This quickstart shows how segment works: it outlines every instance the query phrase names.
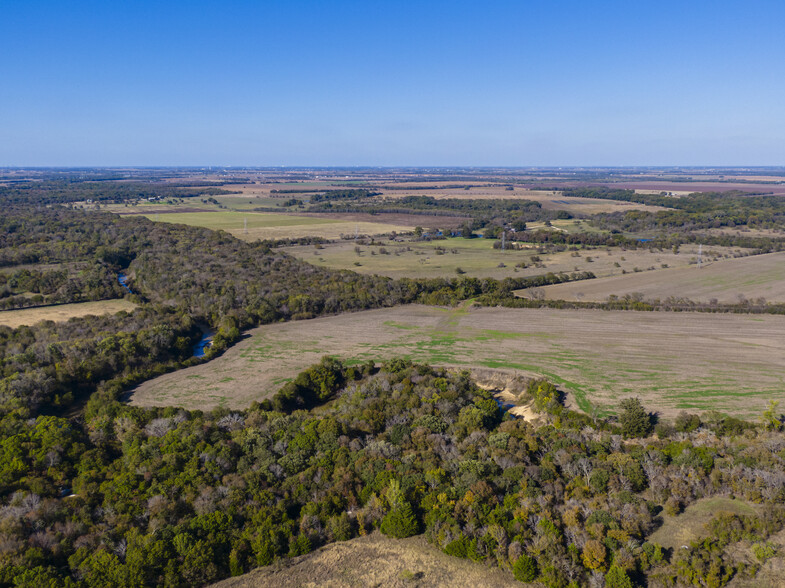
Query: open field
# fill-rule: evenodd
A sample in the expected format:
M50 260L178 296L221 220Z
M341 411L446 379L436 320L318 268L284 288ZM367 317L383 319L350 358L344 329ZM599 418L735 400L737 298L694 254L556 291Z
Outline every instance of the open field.
M658 211L663 207L604 199L564 197L561 191L529 189L518 186L509 191L506 185L472 185L467 189L448 182L435 182L423 184L392 185L376 184L369 182L361 185L381 194L374 199L380 202L384 200L392 201L409 196L427 196L439 199L520 199L540 202L543 208L549 210L564 210L579 216L599 213L635 210ZM237 193L226 195L215 195L209 197L231 210L251 210L258 207L275 207L292 198L308 202L312 194L331 190L358 187L348 182L310 182L289 184L272 183L229 185L220 188ZM143 206L197 207L218 208L215 204L202 202L205 198L190 198L171 204L164 202L141 203L133 206L117 205L107 205L107 209L122 214ZM285 190L303 190L286 194Z
M602 183L613 188L640 190L670 191L675 193L714 192L740 191L755 194L768 194L785 195L785 184L775 183L714 182L708 181L684 182L654 181L628 181L615 183Z
M598 199L567 197L563 196L561 192L541 191L530 190L522 191L516 191L517 197L540 202L543 208L549 210L565 210L575 215L589 215L601 213L622 212L634 210L643 210L653 212L664 209L663 207L604 199Z
M605 186L616 189L627 189L647 193L671 192L675 195L684 195L696 192L718 192L739 191L751 194L764 194L785 195L785 183L757 183L714 181L684 181L654 180L590 181L572 181L555 178L546 182L554 187L563 188L598 186Z
M772 229L764 228L750 228L745 225L738 225L735 227L725 227L706 229L694 232L699 234L714 235L731 235L741 237L768 237L781 238L785 233L785 229L777 228Z
M397 199L407 196L428 196L438 199L454 198L459 199L515 199L530 200L540 202L543 208L549 210L564 210L576 215L587 215L606 212L613 212L635 210L645 210L652 211L663 210L662 207L613 200L564 197L561 191L540 190L517 187L509 191L505 185L485 186L472 186L468 191L464 188L436 188L432 190L385 190L383 186L378 189L382 192L381 198Z
M510 573L468 560L449 556L427 542L422 535L403 539L392 539L375 532L370 535L327 545L309 554L256 570L244 575L214 584L214 588L259 588L264 587L291 588L313 588L317 587L344 588L378 587L403 588L419 587L470 588L482 587L487 588L521 587L527 585L516 581Z
M627 294L640 293L644 299L665 299L669 297L686 298L697 301L706 302L715 299L722 303L738 303L742 298L753 300L763 297L770 302L785 302L785 252L767 254L733 259L724 259L706 264L700 269L696 266L671 268L653 272L636 273L593 280L548 286L541 289L549 299L605 301L609 295L623 296Z
M686 508L683 513L675 516L663 515L664 524L647 539L669 549L678 549L692 541L696 541L706 536L705 526L719 514L725 512L740 515L753 515L758 513L754 505L740 500L719 497L700 499Z
M250 241L261 239L294 238L308 236L317 236L335 240L342 235L354 234L357 230L360 234L374 234L411 231L413 226L366 222L352 222L347 220L333 219L326 216L305 216L271 213L243 212L223 210L212 212L192 212L161 214L146 214L147 218L162 222L178 223L218 230L223 230L241 239ZM247 221L247 232L244 226Z
M90 315L99 315L112 314L122 311L131 312L138 305L123 299L96 301L80 303L56 305L16 310L10 310L0 311L0 324L14 328L24 325L31 325L44 320L49 320L57 322L64 321L74 317L80 317Z
M458 267L471 277L488 277L498 279L539 275L549 272L564 273L591 271L598 277L621 275L625 272L643 272L649 270L661 270L663 265L670 267L686 267L697 262L698 245L684 245L678 255L669 250L653 251L646 249L628 250L599 248L539 254L534 245L523 244L524 249L503 251L493 248L494 239L476 239L450 238L445 240L392 242L388 240L378 241L379 245L359 246L361 253L356 253L354 240L327 244L321 250L310 246L289 247L285 250L312 264L337 269L350 269L359 273L377 274L395 278L456 277ZM704 261L726 255L731 256L741 254L737 249L714 247L704 252ZM529 267L515 267L522 263Z
M467 308L448 309L418 305L407 306L270 325L251 330L247 337L217 359L145 382L130 396L131 403L144 406L181 406L189 409L222 406L241 408L274 394L281 385L326 354L361 362L404 356L416 361L446 366L489 368L527 376L547 376L567 394L569 404L585 411L614 409L620 398L639 395L647 407L672 417L682 410L702 411L714 409L752 419L764 410L769 400L784 398L785 373L782 369L782 357L785 350L785 317L691 313L586 311L537 309Z

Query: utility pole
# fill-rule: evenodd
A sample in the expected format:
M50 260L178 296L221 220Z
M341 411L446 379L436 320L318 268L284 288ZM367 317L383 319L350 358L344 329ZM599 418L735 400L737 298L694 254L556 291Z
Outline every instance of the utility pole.
M702 267L702 244L699 244L698 259L698 269L701 269Z

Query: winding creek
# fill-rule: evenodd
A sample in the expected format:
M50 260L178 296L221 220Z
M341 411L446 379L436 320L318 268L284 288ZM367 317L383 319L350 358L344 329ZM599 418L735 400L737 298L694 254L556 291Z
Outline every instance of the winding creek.
M122 272L121 271L118 275L118 281L123 288L130 294L134 293L128 285L128 276L126 275Z
M205 356L207 350L212 344L212 342L215 331L206 326L200 324L199 327L202 332L202 336L198 342L192 347L192 356L194 357L201 358ZM134 293L128 284L128 276L123 272L118 273L118 281L123 288L130 294L134 294Z

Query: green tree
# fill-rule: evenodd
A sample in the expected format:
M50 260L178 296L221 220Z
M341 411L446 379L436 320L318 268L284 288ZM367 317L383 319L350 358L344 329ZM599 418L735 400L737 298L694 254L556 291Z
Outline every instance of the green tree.
M628 438L639 437L644 437L651 433L652 429L652 423L651 418L638 398L626 398L621 401L620 406L622 411L619 417L623 435Z
M383 519L380 528L381 532L389 536L396 538L404 538L415 535L419 532L419 524L408 502L403 502L400 506L390 511Z
M769 430L779 430L782 428L782 424L778 415L777 414L777 409L780 403L778 400L769 400L768 407L764 412L762 416L762 419L764 427Z
M533 582L537 576L537 564L535 559L523 553L515 562L513 566L513 572L514 576L518 581L525 582Z
M606 588L633 588L632 581L624 570L616 565L612 565L605 577L606 584Z

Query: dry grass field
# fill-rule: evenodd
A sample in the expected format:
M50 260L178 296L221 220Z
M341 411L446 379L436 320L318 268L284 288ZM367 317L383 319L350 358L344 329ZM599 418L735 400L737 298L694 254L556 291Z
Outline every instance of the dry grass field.
M138 305L123 299L96 301L80 303L56 305L25 309L0 311L0 325L16 328L25 325L31 325L44 320L49 320L57 322L65 321L71 318L92 315L98 316L108 314L112 314L122 311L131 312Z
M520 199L540 202L543 208L549 210L564 210L577 215L634 210L644 210L653 211L662 210L662 207L610 200L582 198L564 197L561 191L540 190L517 187L513 190L509 190L504 186L481 186L472 186L468 191L464 188L438 188L431 190L386 190L381 186L379 190L383 193L382 197L393 199L408 196L429 196L439 199L453 198L460 199Z
M305 216L285 214L231 211L229 210L217 210L213 212L191 212L160 214L145 214L150 220L199 226L215 230L223 230L241 239L250 241L262 239L295 238L309 236L317 236L329 239L337 239L344 235L359 233L373 235L384 233L412 231L413 226L404 225L366 222L354 222L344 219L334 219L327 216L318 217L313 215Z
M740 515L754 515L758 512L754 505L740 500L719 497L700 499L686 508L683 513L673 516L662 514L663 520L663 525L651 535L648 540L670 549L678 549L707 535L705 528L708 523L720 513L728 513Z
M451 238L447 240L394 242L385 239L375 246L360 246L360 255L355 250L356 244L352 241L325 244L321 250L310 246L289 247L286 251L314 265L336 269L350 269L359 273L377 274L395 278L408 277L456 277L458 267L471 277L489 277L498 279L539 275L549 272L564 273L591 271L598 277L618 275L664 269L663 265L670 267L686 267L697 262L698 245L684 245L678 255L669 250L653 251L648 249L628 250L599 248L551 253L538 253L533 245L524 245L525 249L501 251L493 248L493 240ZM712 255L704 250L704 259L741 254L737 249L712 247ZM522 263L529 267L517 267Z
M541 309L461 308L451 309L411 305L259 327L220 357L207 363L162 376L142 384L129 396L132 404L147 406L181 406L189 409L222 406L244 408L254 401L269 397L285 382L326 354L357 362L376 361L402 356L436 365L490 369L528 376L547 376L567 394L569 405L585 410L611 411L621 397L640 396L647 407L670 417L682 410L715 410L752 419L762 413L770 399L783 399L785 378L781 363L785 347L785 317L691 313L586 311Z
M467 560L449 556L427 542L422 535L399 540L385 537L376 531L370 535L343 542L332 543L306 555L258 569L244 575L214 584L214 588L260 588L264 587L287 588L364 588L368 587L401 588L490 588L521 587L527 585L516 581L510 573Z
M587 281L553 285L541 289L549 299L604 301L611 295L623 296L627 294L640 293L646 299L665 299L669 297L685 298L705 302L715 299L721 303L736 303L742 299L755 300L762 297L771 302L785 302L785 252L774 253L733 259L723 259L705 264L699 269L696 265L685 267L675 267L654 272L635 273Z
M760 515L761 510L758 505L740 500L720 497L700 499L686 508L683 513L673 516L663 514L663 524L647 540L676 551L707 536L706 526L713 519L722 513L741 515ZM752 541L744 541L732 544L724 550L723 560L739 563L753 564L761 567L753 579L749 579L737 576L726 586L730 588L769 588L782 585L785 574L785 529L769 537L765 542L777 549L777 554L762 564L755 554Z

